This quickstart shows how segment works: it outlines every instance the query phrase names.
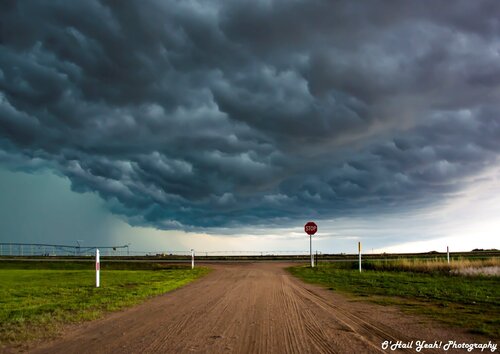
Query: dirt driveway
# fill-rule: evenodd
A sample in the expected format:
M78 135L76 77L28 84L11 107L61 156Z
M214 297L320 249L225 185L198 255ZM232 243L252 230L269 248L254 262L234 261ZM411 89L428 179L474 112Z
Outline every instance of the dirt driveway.
M393 308L349 300L326 289L306 284L290 276L284 269L285 264L269 263L211 265L216 270L204 278L176 291L155 298L135 307L80 326L66 333L60 338L31 351L35 353L273 353L370 353L391 352L381 350L381 344L385 341L398 341L425 340L429 342L455 340L459 342L472 343L482 339L456 331L444 329L418 318L408 316ZM397 352L416 353L414 341L412 349ZM442 349L434 351L425 350L421 352L446 353Z

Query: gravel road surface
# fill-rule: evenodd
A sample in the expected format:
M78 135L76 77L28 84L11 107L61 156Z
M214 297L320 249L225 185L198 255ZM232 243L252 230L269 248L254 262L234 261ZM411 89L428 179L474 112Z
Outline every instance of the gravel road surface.
M432 343L437 340L446 343L450 340L469 343L478 342L482 339L456 330L447 329L420 318L407 315L392 307L376 305L350 299L323 288L301 282L284 271L286 264L274 263L210 264L214 270L211 274L178 290L152 299L140 305L108 316L101 320L89 322L67 331L62 336L30 351L36 353L211 353L385 353L395 352L381 348L384 341L408 343L413 340L412 348L397 350L396 352L416 353L416 340ZM446 353L440 349L421 351L425 353Z

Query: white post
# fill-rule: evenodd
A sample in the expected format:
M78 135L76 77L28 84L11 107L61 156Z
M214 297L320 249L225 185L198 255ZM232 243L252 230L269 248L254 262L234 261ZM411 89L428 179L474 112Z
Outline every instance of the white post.
M191 268L194 269L194 249L191 249L191 257L192 255L191 264Z
M358 242L358 246L359 262L359 271L361 274L362 268L361 253L361 242Z
M310 251L311 263L311 267L314 267L314 259L312 251L312 235L308 235L310 236Z
M96 269L96 287L100 287L100 253L98 249L96 249L96 265L95 263Z
M450 262L449 247L448 245L447 247L447 261L448 265Z

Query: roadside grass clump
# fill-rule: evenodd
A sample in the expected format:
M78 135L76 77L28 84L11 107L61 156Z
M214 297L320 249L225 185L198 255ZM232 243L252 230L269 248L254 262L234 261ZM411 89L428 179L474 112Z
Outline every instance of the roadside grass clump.
M416 272L427 273L458 274L471 275L484 273L486 275L500 275L500 258L495 257L484 259L471 259L461 258L451 259L449 264L446 259L440 258L427 259L409 258L382 260L371 260L363 262L363 269L369 270L388 271L397 271ZM475 268L478 271L470 271ZM480 271L484 269L484 272Z
M183 266L149 266L151 270L101 270L101 288L95 288L95 273L92 262L71 266L68 261L60 264L45 264L49 269L8 269L0 262L0 349L6 345L14 345L53 337L60 331L63 325L96 319L111 311L115 311L137 304L146 299L178 288L208 273L209 269L198 267L193 270ZM18 262L17 267L31 267L22 262ZM139 264L137 268L145 268L145 264ZM56 269L58 267L67 268L75 269Z
M367 271L363 263L363 272L359 273L357 262L330 263L321 264L314 268L306 266L292 267L288 269L292 274L308 282L321 284L332 290L346 294L355 295L357 299L362 299L385 305L397 305L405 311L424 315L452 326L464 328L472 332L500 338L500 282L498 277L476 276L459 276L443 270L443 265L430 264L414 266L419 262L399 262L386 265L383 261L373 266Z

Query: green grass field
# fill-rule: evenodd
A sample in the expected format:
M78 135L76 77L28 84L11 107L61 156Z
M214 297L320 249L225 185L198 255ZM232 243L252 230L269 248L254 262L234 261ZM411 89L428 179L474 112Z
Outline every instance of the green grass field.
M0 344L19 343L26 341L52 337L66 324L75 323L98 318L107 312L121 309L138 303L147 298L167 292L182 286L208 273L208 268L198 268L192 269L181 266L172 266L163 264L118 264L101 267L101 288L95 288L95 274L93 263L51 262L0 262ZM123 268L120 270L106 270L106 268ZM136 267L150 270L130 270Z
M320 284L340 293L348 294L384 305L396 305L411 313L423 314L452 326L465 328L472 332L492 336L496 338L500 338L500 279L496 277L468 277L445 274L440 271L432 271L433 267L427 272L423 272L421 266L417 271L399 270L393 266L391 271L381 270L367 270L360 273L356 270L357 262L342 263L326 263L314 268L303 266L288 268L292 274L308 282ZM367 268L376 269L377 265L367 263Z

